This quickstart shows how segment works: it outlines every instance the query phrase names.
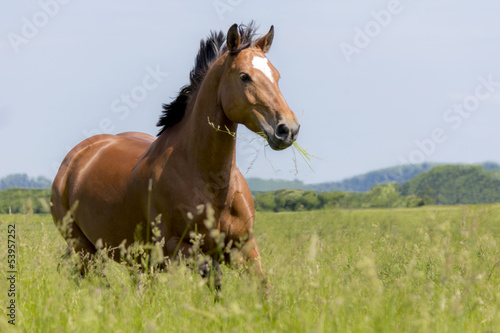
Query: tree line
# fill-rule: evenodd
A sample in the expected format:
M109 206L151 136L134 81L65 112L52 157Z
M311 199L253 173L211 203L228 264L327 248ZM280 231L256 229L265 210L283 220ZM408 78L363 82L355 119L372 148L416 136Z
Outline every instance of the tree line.
M425 205L449 205L489 203L500 202L500 171L496 168L488 168L484 166L458 165L442 165L434 167L428 171L415 176L403 184L391 183L373 186L368 192L324 192L297 190L281 190L270 192L263 192L255 194L255 205L257 210L268 211L296 211L329 208L378 208L417 207Z
M322 192L298 190L280 190L272 192L258 193L254 199L256 210L263 211L296 211L313 210L327 208L382 208L405 207L417 207L434 203L432 199L426 196L408 195L406 196L401 194L401 187L397 182L383 185L377 185L367 192Z
M0 213L6 214L10 212L15 213L30 213L39 214L50 213L50 190L46 189L36 189L14 188L10 188L6 190L0 191Z
M337 191L344 192L366 192L373 188L373 186L395 182L400 184L404 184L418 175L428 172L435 167L444 164L428 163L422 163L411 165L402 165L376 170L335 182L328 182L313 184L305 184L301 181L297 180L291 181L275 179L270 179L266 180L258 178L248 178L247 182L253 194L260 192L276 191L282 189L297 189L309 191L326 192L333 192ZM487 162L479 165L486 171L496 170L500 170L500 165L493 162Z
M328 208L378 208L417 207L425 205L448 205L490 203L500 202L500 171L495 167L489 168L483 165L479 166L463 165L438 165L426 172L418 174L403 184L396 182L373 186L368 192L343 192L339 191L327 192L320 192L312 190L291 189L254 193L255 208L260 211L298 211ZM11 188L0 192L0 213L50 213L50 189L31 189Z
M7 176L0 179L0 190L5 190L11 188L33 188L46 189L50 187L52 182L47 178L43 176L40 176L36 178L31 178L26 174L12 174Z

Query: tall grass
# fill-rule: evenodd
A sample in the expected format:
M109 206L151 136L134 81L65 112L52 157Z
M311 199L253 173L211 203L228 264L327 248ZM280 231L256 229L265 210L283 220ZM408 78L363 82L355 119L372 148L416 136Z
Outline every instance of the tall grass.
M239 270L224 268L222 300L214 304L214 293L194 271L175 264L167 273L130 274L127 267L101 258L87 277L82 279L74 272L70 261L61 259L66 245L53 225L50 216L30 215L0 215L2 245L6 237L6 223L16 223L18 239L18 324L14 329L6 323L5 296L6 282L0 278L1 306L0 331L51 332L220 332L377 332L381 331L422 332L494 332L500 329L500 205L433 207L414 209L374 210L328 210L294 213L257 213L256 231L265 270L272 286L267 299L263 298L259 281ZM2 248L0 262L2 270L6 271L6 252Z

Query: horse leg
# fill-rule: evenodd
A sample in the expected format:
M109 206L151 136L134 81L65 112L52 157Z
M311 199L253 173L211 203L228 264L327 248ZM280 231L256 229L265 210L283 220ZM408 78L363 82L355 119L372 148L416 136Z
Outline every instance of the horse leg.
M214 286L217 293L221 290L221 281L222 271L217 260L212 259L212 264L207 260L203 260L197 264L198 273L202 276L201 277L208 280L208 286L210 287L211 274L213 270L214 280ZM192 245L182 240L178 237L172 237L167 241L166 246L168 255L174 258L180 254L185 258L193 258Z
M260 254L255 238L251 238L244 244L242 248L238 254L238 264L247 264L248 270L250 273L255 274L259 276L263 279L266 279L262 269L261 263L261 259Z
M80 275L83 277L88 273L89 269L90 259L97 251L95 247L88 239L84 234L79 227L75 222L71 222L68 226L68 231L66 235L64 235L67 242L69 246L68 250L71 251L72 248L79 255L81 260Z
M221 278L223 274L219 264L217 260L213 259L212 258L212 263L214 270L214 284L216 292L220 291L221 289Z
M260 253L255 238L252 238L248 240L242 248L238 255L237 259L239 264L246 264L249 273L258 276L261 280L262 287L264 288L264 295L267 300L268 294L272 287L270 283L267 279L262 269Z

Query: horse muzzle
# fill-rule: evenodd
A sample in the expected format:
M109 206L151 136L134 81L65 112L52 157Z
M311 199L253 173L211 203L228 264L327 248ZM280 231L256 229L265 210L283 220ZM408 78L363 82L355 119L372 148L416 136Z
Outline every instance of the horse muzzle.
M267 140L270 147L274 150L282 150L287 148L295 142L298 136L300 125L295 121L293 122L281 122L276 125L274 129L274 133L267 135Z

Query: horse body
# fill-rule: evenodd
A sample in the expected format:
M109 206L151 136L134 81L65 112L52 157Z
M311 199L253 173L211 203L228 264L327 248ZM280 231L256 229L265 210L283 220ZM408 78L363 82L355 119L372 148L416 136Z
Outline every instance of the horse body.
M226 234L228 240L236 242L253 228L253 200L245 180L236 166L234 156L234 139L227 134L218 132L210 128L209 134L231 141L232 148L229 156L221 150L212 150L213 161L219 168L207 162L200 164L187 157L183 150L190 148L179 144L184 141L175 140L175 132L181 133L184 126L179 123L179 129L156 140L141 133L94 136L80 143L68 154L53 184L53 210L55 220L60 222L77 200L80 207L73 214L73 235L87 252L94 253L96 243L100 239L110 247L117 247L124 239L128 245L136 240L138 223L141 229L140 238L146 239L147 221L161 214L163 222L158 226L168 245L165 254L172 256L181 236L186 233L186 225L191 222L188 231L196 229L201 233L209 233L203 221L212 218L218 222L218 229ZM214 208L214 216L207 216L207 210L199 211L199 206L209 204ZM207 237L203 249L208 252L214 249L215 244ZM213 144L218 141L205 136L204 141ZM152 182L151 194L148 193L150 178ZM183 246L186 250L189 243L187 239ZM187 212L193 216L189 221ZM131 220L137 223L122 223Z
M241 32L233 25L227 36L227 51L217 57L206 70L197 89L190 94L182 118L162 129L157 139L147 134L131 132L114 135L99 135L84 140L67 154L53 183L51 203L54 221L75 251L93 254L99 241L112 248L125 242L131 244L139 238L148 241L150 222L161 214L160 235L165 239L164 256L175 257L177 251L186 256L190 255L189 231L195 230L204 236L202 250L217 260L229 258L219 258L216 241L208 235L214 228L223 233L225 244L235 244L245 241L239 253L239 260L249 259L256 271L262 275L259 250L253 234L254 220L253 198L245 180L236 166L234 134L240 122L255 132L262 131L273 149L284 149L294 141L299 130L295 115L288 108L272 76L280 78L274 67L256 68L249 67L256 56L263 58L272 43L273 29L254 45L239 49ZM72 212L72 221L67 229L61 228L63 219L77 201L79 206ZM209 122L230 132L216 131ZM212 227L205 222L211 218L216 224ZM244 74L253 77L250 83Z

